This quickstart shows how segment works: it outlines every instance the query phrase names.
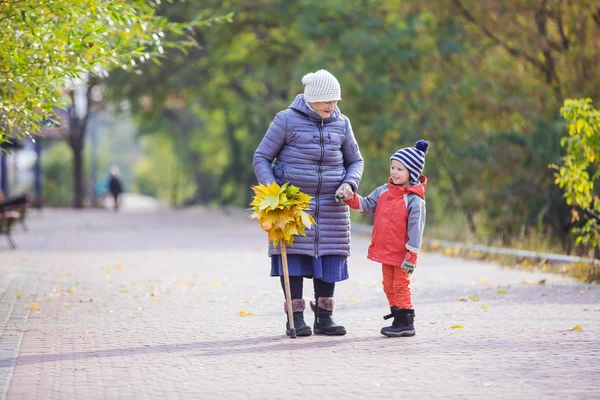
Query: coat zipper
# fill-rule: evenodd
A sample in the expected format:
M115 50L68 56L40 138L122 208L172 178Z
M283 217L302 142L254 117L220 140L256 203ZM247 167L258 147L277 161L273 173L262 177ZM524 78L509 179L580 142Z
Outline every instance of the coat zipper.
M318 220L320 204L319 197L322 180L322 164L324 157L323 132L323 124L324 120L322 118L321 123L318 127L320 134L320 141L321 155L318 166L318 184L316 194L316 203L315 214L317 225L316 224L315 241L315 258L318 258L319 252L319 229Z

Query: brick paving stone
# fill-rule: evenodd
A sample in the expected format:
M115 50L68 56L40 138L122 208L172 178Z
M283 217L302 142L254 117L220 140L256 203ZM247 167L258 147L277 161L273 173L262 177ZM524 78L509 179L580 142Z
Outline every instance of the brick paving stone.
M412 338L384 338L379 333L388 304L381 290L380 266L365 259L369 238L354 234L350 270L351 279L337 285L335 319L349 331L345 337L314 336L292 340L286 337L281 290L277 279L270 278L265 236L255 221L209 209L149 213L51 210L29 216L30 231L15 234L19 249L11 252L0 246L0 399L270 399L300 396L311 398L398 398L523 399L536 398L587 399L600 398L597 378L600 374L600 288L555 275L514 270L489 264L423 253L412 281L418 335ZM310 280L305 280L305 299L311 296ZM583 331L569 330L579 324ZM240 310L253 315L240 317Z

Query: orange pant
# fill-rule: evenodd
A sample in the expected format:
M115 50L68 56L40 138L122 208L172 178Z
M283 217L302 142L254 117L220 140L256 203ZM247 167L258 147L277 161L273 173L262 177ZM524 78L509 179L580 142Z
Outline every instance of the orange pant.
M384 264L382 264L383 284L384 291L388 300L390 307L397 307L403 309L412 309L411 294L409 284L410 286L410 275L405 273L400 267Z

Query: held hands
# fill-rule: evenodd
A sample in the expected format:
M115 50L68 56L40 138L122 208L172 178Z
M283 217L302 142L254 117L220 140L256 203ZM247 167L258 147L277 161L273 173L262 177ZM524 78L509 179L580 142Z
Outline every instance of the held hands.
M350 200L353 196L354 194L351 186L347 183L343 183L337 190L335 194L336 201L343 200Z

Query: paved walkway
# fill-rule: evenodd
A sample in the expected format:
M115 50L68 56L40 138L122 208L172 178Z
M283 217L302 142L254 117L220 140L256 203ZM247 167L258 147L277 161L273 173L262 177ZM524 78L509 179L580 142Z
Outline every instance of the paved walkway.
M379 334L387 306L380 287L380 267L366 259L367 237L354 235L350 280L337 285L336 322L345 324L349 334L343 337L314 336L292 340L284 335L283 301L277 279L269 278L266 239L256 223L237 216L199 209L181 212L114 213L110 211L33 211L29 218L29 232L14 235L20 250L11 251L0 236L0 399L283 399L344 398L543 399L600 399L600 287L577 283L559 276L504 269L494 265L424 254L412 280L418 334L413 338L385 338ZM305 298L310 298L310 281L306 281Z

